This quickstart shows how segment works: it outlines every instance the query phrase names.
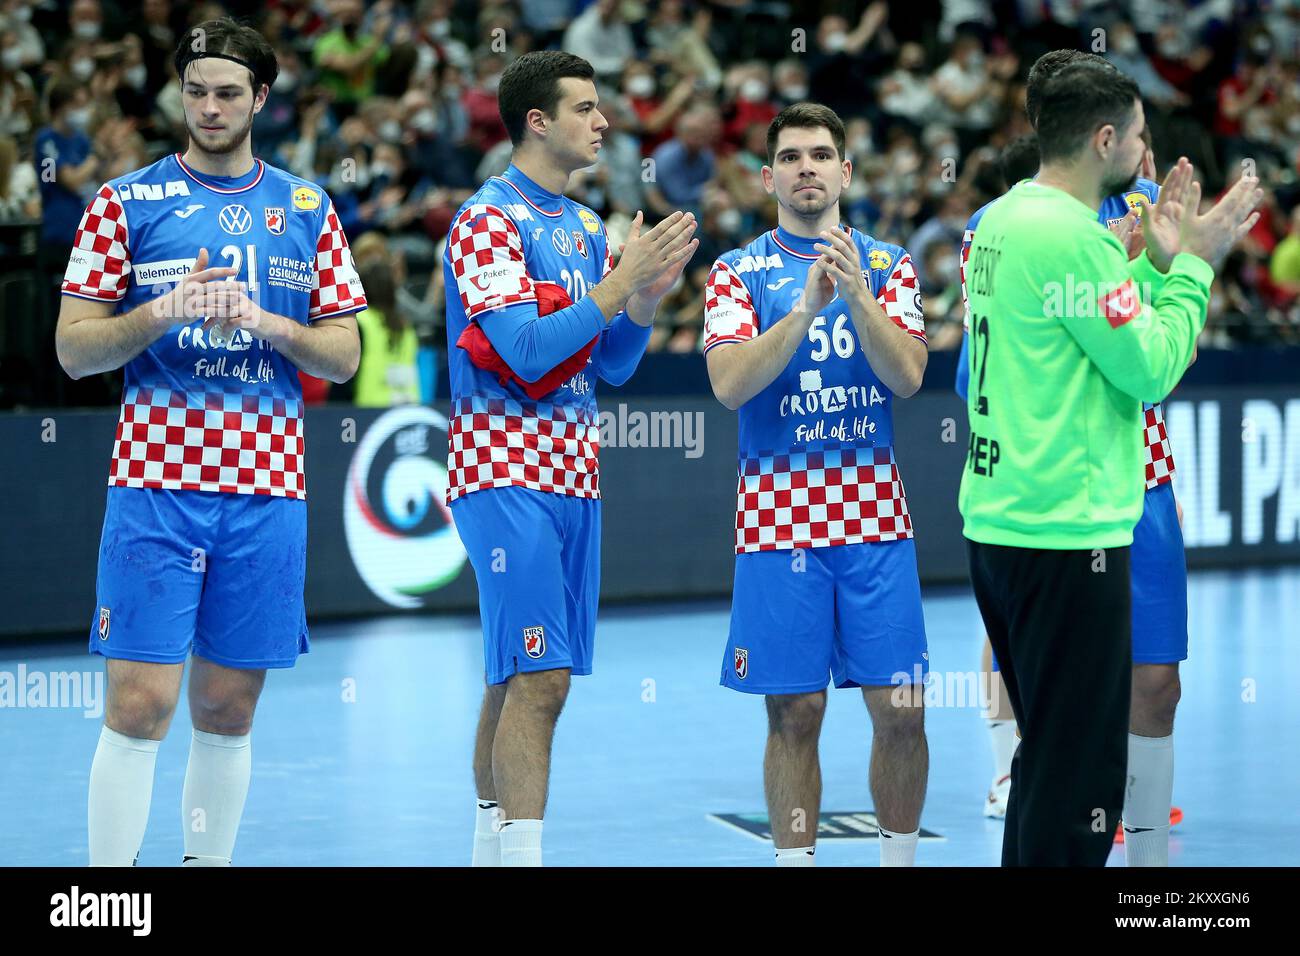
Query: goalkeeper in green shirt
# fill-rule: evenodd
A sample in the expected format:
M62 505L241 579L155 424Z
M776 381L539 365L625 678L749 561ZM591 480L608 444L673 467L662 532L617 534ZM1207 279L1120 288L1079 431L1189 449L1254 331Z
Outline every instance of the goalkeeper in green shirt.
M1159 206L1142 209L1146 251L1130 264L1122 243L1096 221L1102 197L1130 189L1144 155L1142 106L1136 84L1113 69L1085 62L1065 69L1045 83L1039 117L1040 174L989 208L974 235L966 275L971 316L968 454L959 497L975 593L1023 737L1013 765L1003 865L1105 865L1123 803L1127 748L1131 635L1128 551L1143 499L1140 403L1163 400L1187 367L1205 317L1213 273L1231 247L1254 223L1260 194L1255 178L1243 177L1209 213L1199 214L1200 187L1182 158L1162 186Z

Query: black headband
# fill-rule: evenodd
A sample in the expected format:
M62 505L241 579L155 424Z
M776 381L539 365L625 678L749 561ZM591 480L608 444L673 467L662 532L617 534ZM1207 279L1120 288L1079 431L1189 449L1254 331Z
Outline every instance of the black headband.
M254 82L254 94L261 82L256 69L249 61L232 55L221 53L197 52L183 60L181 68L182 79L185 70L189 64L199 59L208 58L218 58L233 62L246 68L252 73Z

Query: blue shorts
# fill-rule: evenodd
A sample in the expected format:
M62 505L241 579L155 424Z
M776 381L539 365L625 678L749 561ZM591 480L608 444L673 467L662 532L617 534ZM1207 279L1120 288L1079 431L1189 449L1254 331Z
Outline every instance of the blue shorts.
M1132 604L1132 659L1134 664L1167 664L1185 660L1188 656L1187 572L1183 536L1179 525L1172 483L1166 482L1146 491L1143 514L1135 528L1130 554L1130 569ZM999 669L994 655L993 670Z
M758 694L789 694L822 690L832 679L837 687L898 685L923 680L928 670L928 654L913 539L889 542L842 545L808 549L742 553L736 556L730 635L721 673L721 684L739 691Z
M453 520L477 577L484 644L485 676L488 684L502 684L516 673L569 668L574 676L591 674L599 593L601 517L600 501L518 487L485 488L460 497L450 504Z
M305 501L265 495L109 487L99 556L96 607L90 628L89 650L104 657L158 663L182 663L190 653L234 669L290 668L309 647L304 600L307 522Z

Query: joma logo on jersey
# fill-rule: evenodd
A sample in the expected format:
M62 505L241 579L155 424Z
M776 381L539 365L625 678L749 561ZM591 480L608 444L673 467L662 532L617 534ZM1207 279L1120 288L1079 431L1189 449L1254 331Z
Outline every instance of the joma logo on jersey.
M767 257L759 256L745 256L739 259L731 268L737 274L743 274L747 272L771 268L778 269L784 267L779 253Z
M124 201L133 200L147 200L156 201L177 196L189 196L190 192L187 183L183 181L169 181L163 184L149 183L137 183L123 184L118 187L119 198Z
M545 646L544 629L541 625L523 628L523 637L526 654L531 658L541 658L545 653Z

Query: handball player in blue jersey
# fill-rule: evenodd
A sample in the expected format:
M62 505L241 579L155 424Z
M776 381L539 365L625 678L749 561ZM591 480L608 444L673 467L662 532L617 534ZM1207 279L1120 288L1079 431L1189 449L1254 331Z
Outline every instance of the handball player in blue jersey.
M330 198L317 186L253 158L250 130L279 72L274 51L258 32L227 18L201 23L183 35L174 55L189 137L187 149L102 185L82 217L66 270L56 341L59 362L73 379L124 367L122 406L112 458L88 647L107 659L108 697L105 721L91 768L87 811L91 866L132 866L140 849L149 813L157 749L174 714L186 659L191 659L189 697L194 734L182 793L185 865L229 866L250 780L252 719L268 668L288 668L309 648L303 598L306 560L306 513L300 371L336 382L347 381L359 367L360 341L354 317L367 303Z
M1160 403L1146 403L1142 407L1146 490L1143 513L1134 531L1131 560L1133 664L1127 782L1122 824L1127 866L1167 866L1170 823L1182 816L1172 805L1173 773L1173 722L1180 695L1179 662L1187 658L1187 582L1181 511L1173 492L1174 461ZM1015 720L991 650L986 639L981 667L990 691L987 716L996 764L984 811L988 817L1005 817L1010 784L1010 766L1017 744ZM1149 128L1141 133L1147 148L1139 175L1127 190L1104 198L1098 213L1099 222L1115 233L1134 258L1143 250L1140 213L1144 206L1157 203L1159 191ZM1027 80L1026 110L1031 124L1037 126L1039 93L1047 80L1069 65L1085 61L1110 66L1105 60L1092 54L1068 49L1049 52L1034 63ZM1001 158L1006 186L1010 187L1036 174L1039 163L1036 137L1030 134L1009 145ZM965 297L965 265L975 231L990 203L975 212L967 225L961 250L962 288ZM969 328L957 366L956 391L964 400L969 389Z
M765 695L769 727L763 774L777 866L813 866L821 793L818 742L829 684L861 688L873 727L869 784L879 828L880 865L913 865L928 772L922 689L928 657L911 521L893 449L892 402L919 389L928 357L917 278L908 251L841 224L839 199L854 170L844 153L844 127L835 112L820 104L798 103L783 110L769 126L763 186L776 199L778 226L714 262L705 294L705 353L713 390L723 405L739 413L739 461L732 616L720 683L737 691Z
M638 212L616 268L605 226L592 210L564 196L572 173L595 164L607 123L599 111L592 65L569 53L549 51L524 54L503 72L498 92L499 110L515 151L504 174L489 179L454 215L443 260L452 405L449 423L448 504L477 578L485 655L485 692L475 742L473 768L477 793L473 865L539 866L553 732L573 675L591 674L599 588L600 498L596 381L620 385L632 375L646 347L659 302L675 283L697 246L694 216L677 212L645 232Z

